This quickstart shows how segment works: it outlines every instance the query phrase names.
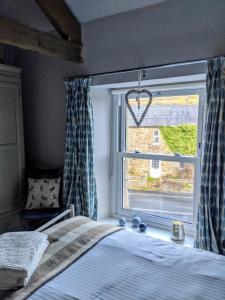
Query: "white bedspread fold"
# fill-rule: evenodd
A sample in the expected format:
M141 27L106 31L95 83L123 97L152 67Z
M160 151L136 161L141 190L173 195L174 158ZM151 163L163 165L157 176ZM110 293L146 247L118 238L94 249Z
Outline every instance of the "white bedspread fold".
M144 234L135 233L124 230L113 234L105 238L68 268L37 290L34 294L29 297L29 300L122 300L225 300L225 257L205 251L177 246L170 243L148 237Z
M4 290L15 289L19 287L25 286L28 282L31 276L35 270L41 258L49 243L47 239L47 235L42 233L36 232L11 232L0 235L0 290Z

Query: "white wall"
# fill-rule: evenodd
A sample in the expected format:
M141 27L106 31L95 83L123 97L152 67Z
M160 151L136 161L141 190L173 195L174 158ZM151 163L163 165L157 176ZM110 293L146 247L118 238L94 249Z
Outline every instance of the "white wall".
M95 170L97 186L98 206L98 219L110 216L110 180L109 176L110 160L110 114L111 100L111 96L108 89L95 87L91 87L91 96L93 101L94 119L94 144L95 166Z

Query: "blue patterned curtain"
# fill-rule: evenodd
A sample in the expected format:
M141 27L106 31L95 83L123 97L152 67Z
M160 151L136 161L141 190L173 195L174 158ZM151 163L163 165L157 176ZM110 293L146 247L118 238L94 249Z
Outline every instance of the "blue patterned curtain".
M64 202L68 208L69 204L74 204L75 208L75 215L81 215L89 217L93 219L97 219L97 206L96 183L94 174L93 155L93 111L92 102L90 96L90 79L79 78L81 79L67 80L65 82L67 93L67 122L66 143L64 169L63 194Z
M225 255L225 172L225 73L225 58L215 58L217 59L210 60L208 64L207 87L207 98L205 122L205 142L202 166L201 187L201 193L198 211L197 227L195 245L196 247Z

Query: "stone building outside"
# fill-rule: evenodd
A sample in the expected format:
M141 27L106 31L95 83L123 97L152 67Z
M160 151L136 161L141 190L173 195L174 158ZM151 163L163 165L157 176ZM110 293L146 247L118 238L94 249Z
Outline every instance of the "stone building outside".
M176 135L169 136L170 140L165 135L165 128L170 130L179 129L178 133L183 131L180 142L184 144L184 152L189 143L192 143L192 147L196 148L197 136L198 104L198 96L192 96L191 101L183 101L176 100L169 103L157 102L152 104L140 128L136 127L130 113L127 114L127 134L126 143L128 152L160 154L167 155L188 155L185 153L176 153L171 145L171 139L176 140ZM163 193L193 193L194 183L194 165L189 163L153 160L139 159L130 158L125 160L124 166L125 170L125 175L124 182L127 191L151 191L155 192L159 191ZM137 115L142 113L143 108L139 112L135 103L132 107ZM190 142L187 133L190 128L192 133ZM188 154L194 156L194 150L190 150Z

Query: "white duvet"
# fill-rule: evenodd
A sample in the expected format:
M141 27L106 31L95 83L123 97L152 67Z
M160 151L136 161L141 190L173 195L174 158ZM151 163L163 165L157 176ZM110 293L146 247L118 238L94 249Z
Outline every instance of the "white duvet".
M94 299L103 300L212 300L225 300L225 257L204 251L178 246L140 234L135 233L124 230L113 234L105 238L64 271L36 291L28 300L90 300Z
M18 288L26 285L37 266L41 258L49 243L48 243L46 234L30 231L32 232L15 232L5 233L0 236L0 290L6 290Z

